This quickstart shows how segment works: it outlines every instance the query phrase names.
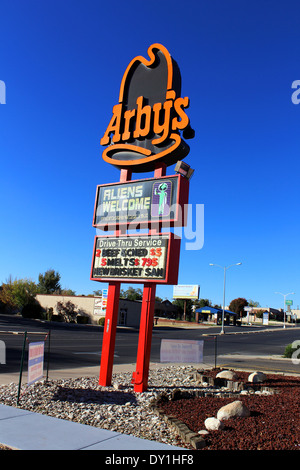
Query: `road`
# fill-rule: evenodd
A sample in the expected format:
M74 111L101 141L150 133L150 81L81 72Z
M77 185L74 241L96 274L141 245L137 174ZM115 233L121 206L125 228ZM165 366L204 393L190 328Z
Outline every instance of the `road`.
M183 339L204 340L204 346L203 363L200 367L215 365L219 367L241 368L253 370L257 369L289 373L300 373L300 365L281 357L287 344L300 339L300 327L288 326L284 329L277 326L262 327L255 326L225 327L226 334L220 335L220 327L183 328L154 326L153 330L151 356L151 362L160 363L160 347L162 339ZM50 370L96 366L100 365L103 327L98 326L42 322L13 316L0 315L0 340L4 342L6 353L6 364L0 364L0 375L19 372L25 330L29 338L25 345L28 351L28 342L45 340L45 364L49 360ZM135 364L136 360L138 340L138 331L134 329L121 327L117 329L114 364ZM24 368L27 368L27 354L25 354ZM50 353L48 356L48 348L50 344ZM49 331L51 327L50 338L49 344Z

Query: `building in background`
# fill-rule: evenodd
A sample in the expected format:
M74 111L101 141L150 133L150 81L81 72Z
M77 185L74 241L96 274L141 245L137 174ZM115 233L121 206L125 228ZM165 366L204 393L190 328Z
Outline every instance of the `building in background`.
M49 311L52 307L54 316L59 314L56 307L58 302L62 302L64 304L67 302L71 302L74 304L76 311L80 317L85 317L87 323L91 324L98 325L100 318L105 317L106 303L106 297L98 296L82 296L37 294L36 299L45 311ZM119 302L118 325L138 328L140 324L141 307L142 301L137 301L120 298ZM164 317L175 317L178 310L177 306L174 306L170 301L166 300L161 302L155 302L155 316Z

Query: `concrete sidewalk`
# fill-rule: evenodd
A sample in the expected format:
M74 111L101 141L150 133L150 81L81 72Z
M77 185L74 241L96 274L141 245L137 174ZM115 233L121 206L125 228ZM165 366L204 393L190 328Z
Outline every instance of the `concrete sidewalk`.
M0 404L0 444L19 450L109 450L113 451L122 450L132 450L183 451L184 448L147 440L124 434L98 428L37 413L31 412L26 410ZM52 370L49 374L49 379L64 379L82 377L91 377L99 375L99 366L89 368L61 370ZM0 384L19 383L19 374L0 374ZM113 372L132 372L135 368L135 364L114 365ZM25 372L22 379L22 384L26 384L27 373ZM162 364L151 364L152 368L161 367Z
M114 451L119 450L132 450L183 451L183 447L177 447L153 441L146 440L127 435L82 424L64 420L0 404L0 443L14 449L23 450L110 450Z

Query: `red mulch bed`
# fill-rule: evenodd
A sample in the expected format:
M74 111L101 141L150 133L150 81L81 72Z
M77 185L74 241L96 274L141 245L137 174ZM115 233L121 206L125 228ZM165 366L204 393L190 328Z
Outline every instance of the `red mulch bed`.
M216 417L218 410L226 404L239 399L250 409L250 417L232 419L224 421L224 430L210 432L205 438L207 445L203 450L300 450L300 377L287 376L266 374L268 379L262 384L279 392L270 396L248 395L238 395L232 398L224 397L205 397L182 399L159 403L166 414L174 416L182 421L194 432L205 429L204 422L207 417ZM238 381L247 382L248 373L234 371L238 374ZM205 371L205 375L214 375L219 371Z

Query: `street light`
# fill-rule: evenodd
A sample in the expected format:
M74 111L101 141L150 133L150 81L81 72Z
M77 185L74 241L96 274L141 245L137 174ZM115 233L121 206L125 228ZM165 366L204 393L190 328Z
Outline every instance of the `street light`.
M233 266L237 266L243 264L240 262L226 267L225 265L224 267L217 264L210 263L209 265L212 266L217 266L223 269L224 271L224 282L223 299L223 303L222 320L222 328L220 334L224 334L225 333L224 328L224 318L225 300L225 290L226 274L226 270Z
M287 293L289 294L284 294L280 292L275 292L275 294L279 294L283 296L284 298L284 324L283 328L286 328L286 319L285 306L285 302L286 298L288 295L292 295L296 293L295 292Z

